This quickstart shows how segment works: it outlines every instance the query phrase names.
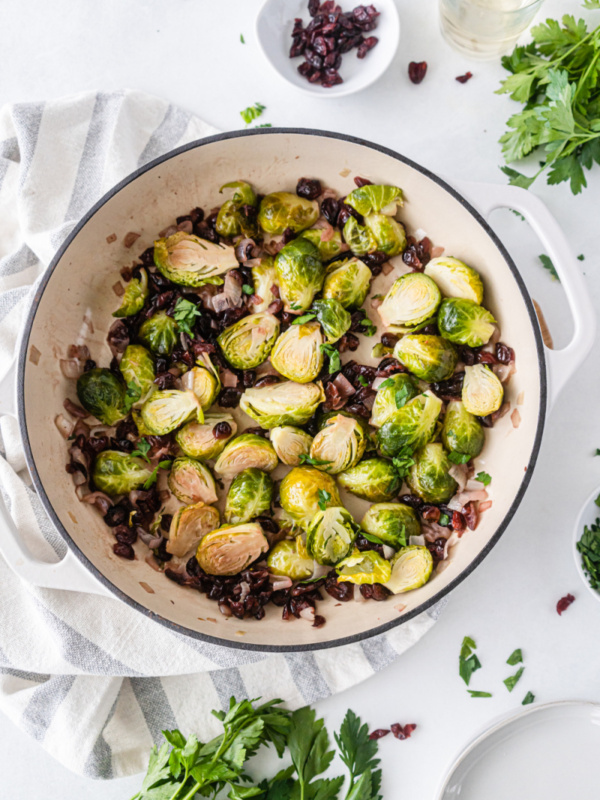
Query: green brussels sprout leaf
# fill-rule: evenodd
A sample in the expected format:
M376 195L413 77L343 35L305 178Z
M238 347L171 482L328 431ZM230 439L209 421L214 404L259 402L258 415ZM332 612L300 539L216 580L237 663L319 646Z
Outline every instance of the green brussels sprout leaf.
M471 300L456 298L448 298L443 301L439 309L437 322L440 333L443 337L454 343L476 348L487 344L494 332L496 321L491 313L480 305Z
M239 524L248 522L270 510L273 494L273 481L267 473L257 468L249 468L238 473L231 483L227 496L224 514L227 523Z
M442 300L441 293L437 285L430 277L418 272L410 272L399 277L392 285L378 309L382 322L388 327L392 326L411 327L419 324L431 318L436 312Z
M247 370L256 368L266 360L279 334L280 323L275 315L265 312L248 315L239 320L221 332L217 339L223 353L228 362L237 369Z
M126 390L123 382L108 369L96 367L81 374L77 381L77 396L84 409L106 425L113 425L125 417L128 412L125 401Z
M132 278L128 283L123 296L120 308L117 311L113 312L113 316L119 318L133 316L141 311L148 296L148 280L147 271L143 268L139 270L140 278Z
M282 376L299 383L307 383L313 381L321 371L324 359L322 350L323 336L319 322L312 321L302 324L296 324L296 320L277 340L271 353L271 364Z
M308 525L306 539L306 548L308 552L319 564L333 566L342 560L350 551L356 538L356 525L350 513L344 507L326 506L318 511ZM329 497L325 502L329 502Z
M340 303L334 299L321 299L314 301L311 310L315 313L319 321L329 343L335 343L348 331L352 323L352 319L350 313L346 311Z
M412 373L419 378L430 383L442 381L451 377L458 362L458 352L453 344L440 336L417 334L410 334L402 337L397 343L394 349L394 356Z
M344 226L343 233L344 240L352 252L356 256L364 256L377 250L377 242L372 232L368 227L360 225L352 215L349 217Z
M278 252L275 258L275 270L281 298L286 311L304 312L309 308L316 293L321 290L325 275L325 269L320 258L318 249L307 239L297 238L286 245Z
M138 338L142 344L152 351L155 355L170 356L174 348L179 341L177 322L164 311L160 311L155 314L143 322L138 331Z
M406 233L404 227L392 217L382 214L377 214L373 213L364 217L365 226L376 243L376 248L378 252L382 252L391 257L398 255L405 249L407 241Z
M479 304L483 299L483 285L480 277L476 270L456 258L446 257L439 257L430 260L425 267L424 273L435 281L444 295L453 298L464 298Z
M106 450L98 454L95 460L92 472L93 483L97 489L111 496L126 494L133 490L138 488L150 479L152 472L141 459L120 451Z
M344 261L338 261L328 267L323 286L322 296L326 299L336 299L346 310L353 310L361 308L368 294L372 275L371 270L361 261L357 258L352 258Z
M168 237L154 242L154 257L155 265L164 277L179 285L199 287L205 284L223 284L222 274L233 268L238 268L238 263L233 247L220 243L216 243L201 239L197 236L180 231Z
M370 550L362 552L356 549L337 565L338 581L349 582L356 584L369 584L380 583L384 584L390 579L391 573L390 562L381 557L376 551Z
M154 389L154 382L156 375L154 357L146 348L140 345L131 344L126 347L119 364L119 368L127 387L125 402L126 409L129 411L133 405L141 399L146 397L149 392Z
M313 415L321 402L325 401L325 394L321 383L300 383L289 381L284 381L277 384L247 389L240 398L240 409L257 422L264 430L284 425L301 425L306 423Z
M267 233L274 235L280 235L288 228L297 233L311 227L317 220L319 216L319 207L317 202L308 200L287 192L277 192L266 195L261 201L258 217L259 226Z
M174 310L173 317L177 324L179 331L186 333L193 338L195 334L193 328L195 324L196 318L202 316L201 311L196 304L180 296Z
M392 463L386 459L373 457L365 459L337 476L339 484L345 489L355 495L371 502L380 502L392 500L401 489L401 481L397 472Z
M395 594L402 593L416 589L424 585L430 579L433 568L433 559L428 547L413 545L401 549L392 560L391 576L384 585Z
M403 195L402 190L398 187L385 185L371 184L356 188L347 195L344 202L353 208L363 216L374 212L378 213L380 212L393 216L396 212L398 206L403 206Z

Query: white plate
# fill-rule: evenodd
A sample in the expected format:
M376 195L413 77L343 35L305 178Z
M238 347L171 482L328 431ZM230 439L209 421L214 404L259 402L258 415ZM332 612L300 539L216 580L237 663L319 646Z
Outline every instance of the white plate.
M577 520L574 531L573 550L576 566L579 574L584 584L596 600L600 601L600 592L592 588L583 569L581 554L577 551L577 543L583 534L585 525L589 526L597 520L600 516L600 508L595 501L600 495L600 488L596 488L583 505Z
M505 717L474 739L455 761L436 796L436 800L554 800L597 800L600 796L600 784L597 769L600 752L600 704L582 701L567 701L528 707L516 716Z
M380 13L377 27L364 36L376 36L380 42L362 59L357 59L356 49L345 54L339 71L344 82L328 89L316 84L311 84L296 71L303 58L289 58L289 51L292 44L291 34L295 18L303 18L305 27L310 20L307 0L266 0L258 15L256 23L257 40L267 60L277 73L296 88L315 97L332 98L351 94L369 86L386 71L393 59L397 49L400 35L400 24L395 0L375 0L374 5ZM354 0L337 0L344 12L352 10L359 3Z

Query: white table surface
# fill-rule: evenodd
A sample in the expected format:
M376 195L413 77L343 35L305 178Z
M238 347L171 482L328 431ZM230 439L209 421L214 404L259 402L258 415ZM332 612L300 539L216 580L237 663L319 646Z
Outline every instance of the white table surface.
M392 67L375 86L355 96L323 102L297 93L270 71L257 47L253 27L260 0L53 0L2 0L0 103L45 99L86 90L134 88L165 97L188 108L224 130L240 127L239 111L257 100L268 107L262 119L275 125L323 128L357 135L388 146L450 178L504 182L498 141L505 121L519 106L493 93L503 72L497 62L479 64L454 53L438 33L436 0L399 0L403 37ZM376 728L395 722L419 724L411 740L401 742L389 737L381 741L385 798L431 799L448 762L465 741L497 715L518 707L529 689L539 702L577 698L600 701L600 606L579 582L571 550L572 527L582 501L600 482L600 460L591 456L600 442L600 373L594 353L564 392L549 417L537 468L525 499L504 537L480 567L455 591L436 627L397 663L358 688L321 703L317 709L335 726L350 706ZM101 784L70 774L5 718L0 718L0 767L3 797L9 800L121 799L131 796L140 785L137 777ZM586 256L582 266L596 304L600 301L600 277L597 261L600 168L596 168L587 191L574 198L566 187L534 186L570 235L575 251ZM567 343L571 325L560 285L550 279L537 260L540 247L527 225L505 211L494 222L522 271L534 297L542 304L557 343ZM493 699L470 699L457 672L458 650L465 634L475 637L484 668L475 674L471 687L493 691ZM523 648L527 670L512 695L501 682L513 670L504 663L515 647ZM426 59L429 65L426 81L415 87L407 80L407 63ZM574 0L547 0L548 16L581 12ZM558 599L569 591L577 602L560 618L554 609ZM469 68L475 75L466 86L453 80ZM599 13L582 11L582 15L600 22Z

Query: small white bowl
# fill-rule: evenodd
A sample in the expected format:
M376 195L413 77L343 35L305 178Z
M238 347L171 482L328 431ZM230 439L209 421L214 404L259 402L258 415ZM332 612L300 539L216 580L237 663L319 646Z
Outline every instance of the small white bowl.
M372 0L380 14L376 28L364 36L377 36L379 42L363 59L357 59L356 48L345 54L339 72L344 82L327 89L318 84L312 84L297 71L303 60L302 56L291 59L288 54L293 41L291 35L295 18L301 17L307 25L310 20L307 0L266 0L258 15L256 23L257 40L268 62L277 73L296 88L314 97L330 98L348 95L368 87L384 73L394 58L400 38L400 23L395 0ZM350 11L358 4L355 0L337 0L344 11Z
M584 571L581 555L577 549L577 543L583 534L585 525L589 526L597 520L600 516L600 508L595 501L600 495L600 488L596 488L588 498L582 507L577 520L574 531L573 550L576 567L584 584L596 600L600 601L600 592L592 588Z

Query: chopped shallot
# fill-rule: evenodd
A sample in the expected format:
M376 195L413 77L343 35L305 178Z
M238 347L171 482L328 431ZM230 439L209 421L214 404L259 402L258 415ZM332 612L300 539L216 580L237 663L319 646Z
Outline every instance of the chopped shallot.
M393 547L384 544L382 547L384 559L390 560L393 557L395 553L395 549Z
M292 584L293 584L292 579L286 576L282 577L277 576L277 579L273 583L273 591L277 591L284 590L291 588Z
M83 371L83 365L78 359L60 359L59 363L62 374L68 379L77 380Z
M66 439L70 436L73 430L74 425L71 421L67 420L63 414L60 414L55 417L55 424L62 436Z
M220 375L221 381L224 387L229 388L234 388L237 386L238 380L237 376L231 371L227 369L223 369L225 370L221 370Z
M453 464L449 471L449 475L454 478L458 485L458 492L462 492L464 490L467 483L467 468L465 464ZM453 509L455 510L461 510L460 509Z
M383 275L387 275L391 273L394 267L389 261L385 262L382 266L382 271Z
M519 411L516 407L512 412L511 416L511 420L514 428L518 428L521 422L521 416Z
M299 612L301 618L305 619L309 621L314 622L315 616L315 608L308 606Z
M333 382L338 390L341 397L345 398L349 397L357 391L355 389L348 379L340 372Z
M425 544L425 540L424 536L420 535L414 535L409 537L409 545L414 546L424 546Z
M492 507L493 501L491 500L486 500L488 501L481 502L479 505L478 509L480 513L482 513L488 510L488 509Z

